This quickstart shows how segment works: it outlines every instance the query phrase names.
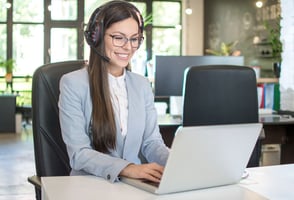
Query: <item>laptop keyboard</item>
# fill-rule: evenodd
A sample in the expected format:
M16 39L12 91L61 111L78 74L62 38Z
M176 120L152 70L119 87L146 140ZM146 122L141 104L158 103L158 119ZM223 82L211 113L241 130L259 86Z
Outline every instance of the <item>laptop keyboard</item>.
M156 187L159 187L159 183L157 182L155 182L147 180L142 180L142 182Z

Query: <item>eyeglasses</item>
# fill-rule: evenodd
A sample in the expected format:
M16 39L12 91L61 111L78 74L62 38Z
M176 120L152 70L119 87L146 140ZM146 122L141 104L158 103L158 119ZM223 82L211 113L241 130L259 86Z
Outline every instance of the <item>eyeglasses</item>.
M117 47L123 47L129 40L132 47L133 48L138 48L140 46L144 39L145 38L141 36L130 38L128 38L122 35L116 35L108 34L112 39L112 44Z

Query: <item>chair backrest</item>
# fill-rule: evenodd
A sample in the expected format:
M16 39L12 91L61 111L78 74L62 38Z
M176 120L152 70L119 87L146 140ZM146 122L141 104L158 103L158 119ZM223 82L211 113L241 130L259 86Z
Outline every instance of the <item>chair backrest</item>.
M32 120L34 144L35 158L36 172L38 177L47 176L58 176L69 175L71 169L70 166L66 148L62 138L59 121L59 111L58 107L59 91L59 82L62 75L69 72L82 68L84 64L84 60L78 60L76 61L68 61L56 63L46 64L38 68L33 75L32 90Z
M212 65L210 66L196 66L188 68L185 72L183 95L183 126L209 125L222 124L253 123L259 122L256 77L254 70L252 68L243 66L221 65ZM259 166L260 147L256 147L250 160L248 166Z

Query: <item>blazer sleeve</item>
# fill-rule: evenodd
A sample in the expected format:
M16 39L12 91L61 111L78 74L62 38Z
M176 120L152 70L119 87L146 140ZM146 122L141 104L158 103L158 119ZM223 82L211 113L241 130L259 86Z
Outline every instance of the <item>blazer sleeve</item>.
M60 123L63 139L66 145L71 167L74 170L81 171L98 176L103 177L111 182L116 181L121 170L127 166L129 162L118 157L98 152L92 148L92 142L89 133L88 127L89 127L91 111L91 102L89 92L87 73L81 70L76 72L70 73L62 77L60 83L59 111Z

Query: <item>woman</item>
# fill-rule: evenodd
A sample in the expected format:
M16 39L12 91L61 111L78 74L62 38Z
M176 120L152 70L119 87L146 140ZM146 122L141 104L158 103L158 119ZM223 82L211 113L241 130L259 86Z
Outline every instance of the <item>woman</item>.
M71 175L87 173L103 177L112 182L117 181L120 175L133 178L142 178L156 182L160 181L169 152L162 139L157 122L157 115L154 105L154 99L150 84L147 79L128 70L130 61L133 55L139 47L143 40L143 19L139 11L133 4L123 1L110 1L95 10L90 19L85 34L86 40L91 48L89 63L85 68L64 75L60 82L60 97L59 101L60 121L63 138L66 145L72 169Z

